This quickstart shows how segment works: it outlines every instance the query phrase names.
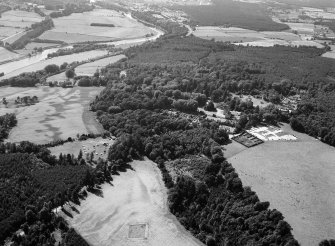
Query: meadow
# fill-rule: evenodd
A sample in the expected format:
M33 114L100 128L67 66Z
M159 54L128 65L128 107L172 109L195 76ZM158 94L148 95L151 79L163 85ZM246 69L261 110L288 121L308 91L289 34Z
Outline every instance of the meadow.
M309 136L291 130L287 124L281 128L287 133L297 137L297 141L268 141L258 146L248 149L240 146L235 142L231 145L226 146L228 160L236 170L244 184L249 186L256 191L261 200L266 200L270 202L272 208L275 208L282 212L286 219L293 228L293 234L298 241L303 245L316 245L325 238L332 238L335 234L335 168L333 164L335 157L335 149Z
M124 15L112 10L100 9L96 9L90 12L72 14L72 15L54 19L55 28L46 32L40 36L40 39L62 41L67 43L71 43L99 41L100 42L134 38L144 37L148 34L152 33L152 30L128 16ZM97 23L102 24L113 25L116 27L96 26L91 26L92 23Z
M95 98L101 91L103 87L83 88L79 87L66 89L60 88L41 87L35 88L20 88L2 87L0 94L1 98L5 97L9 103L7 108L1 104L0 109L0 114L11 113L15 113L18 120L18 125L13 128L7 141L12 142L28 141L40 144L45 144L53 141L70 137L76 137L77 133L82 134L92 133L97 134L101 132L101 127L95 119L94 113L89 111L89 102ZM34 105L22 107L16 107L14 100L19 96L38 96L39 102Z
M101 196L92 194L82 201L80 206L74 205L76 212L68 209L72 214L72 218L60 212L72 228L73 227L91 246L106 246L110 245L129 246L154 246L158 245L175 246L199 246L203 245L184 229L173 215L169 211L167 204L167 190L163 182L161 173L157 166L154 162L147 160L130 162L132 169L113 177L113 185L107 183L102 185L102 192Z

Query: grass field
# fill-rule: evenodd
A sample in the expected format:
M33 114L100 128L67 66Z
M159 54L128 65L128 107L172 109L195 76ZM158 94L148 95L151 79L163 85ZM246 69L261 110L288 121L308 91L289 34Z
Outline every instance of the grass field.
M131 163L133 169L119 175L113 177L112 185L108 184L102 185L102 195L98 196L90 193L86 199L82 201L80 206L75 205L76 213L69 209L73 216L73 218L63 215L70 225L92 246L108 246L112 245L125 246L198 246L203 245L181 226L175 217L169 213L167 203L167 191L162 179L162 175L156 164L148 160L142 161L135 161Z
M30 12L17 10L10 10L12 11L8 11L1 14L0 23L0 40L11 44L21 37L25 32L25 28L30 28L32 24L43 21L43 18L34 12Z
M108 54L108 50L92 50L94 51L89 51L80 53L57 57L49 59L43 60L37 60L35 63L31 64L30 59L27 59L21 63L20 62L16 62L12 64L6 64L2 66L0 66L0 72L3 71L5 72L5 76L1 78L3 79L8 78L19 75L22 73L27 72L32 72L44 69L47 65L52 64L60 65L66 62L68 63L86 61L94 58L103 56ZM8 66L11 72L6 73ZM17 69L13 69L17 64ZM34 58L31 59L34 60Z
M2 87L0 94L1 98L6 97L9 104L7 109L2 104L0 107L0 115L7 113L13 112L17 115L18 123L17 127L13 128L8 139L9 142L29 141L34 143L43 144L59 139L66 139L69 137L76 137L77 133L81 134L94 133L101 133L101 127L95 119L94 113L88 111L89 102L95 98L95 96L99 94L103 88L101 87L83 88L79 87L63 89L58 87L56 88L45 87L33 88L20 88ZM32 106L16 108L14 101L19 96L38 96L39 102Z
M283 130L295 136L299 139L293 142L287 142L283 141L275 142L270 141L255 147L248 149L238 146L227 146L227 156L240 176L244 185L251 186L257 193L260 199L264 201L270 201L271 207L277 209L282 212L286 219L293 228L293 233L296 239L303 245L316 245L322 240L326 238L333 238L335 234L335 167L333 162L335 159L335 149L312 138L306 135L295 132L290 129L288 125L284 125Z
M133 19L112 10L96 9L94 11L82 13L78 13L68 16L54 19L55 28L46 32L40 36L40 39L55 40L63 41L67 43L73 43L89 41L102 41L100 42L115 40L130 38L137 38L142 37L153 32L149 27L147 27ZM114 27L91 26L91 23L112 24L116 26Z
M93 76L97 69L100 69L108 65L116 62L126 57L125 55L116 55L118 56L114 56L98 60L90 63L86 63L77 67L75 70L77 76Z
M2 47L0 47L0 63L2 62L9 61L13 59L16 59L20 57L20 55L16 53L9 51L6 49Z

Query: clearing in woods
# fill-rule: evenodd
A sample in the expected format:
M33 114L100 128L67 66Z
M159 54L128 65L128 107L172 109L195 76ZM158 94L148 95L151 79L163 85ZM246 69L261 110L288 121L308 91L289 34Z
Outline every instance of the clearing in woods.
M112 184L102 184L102 195L89 194L87 198L81 202L80 206L74 204L75 210L68 209L72 214L73 218L69 217L61 212L59 212L76 231L92 246L108 246L112 245L125 246L199 246L203 245L181 226L177 219L169 212L167 204L167 190L163 182L161 173L156 164L147 159L143 161L133 161L131 164L133 170L129 170L119 175L113 176Z

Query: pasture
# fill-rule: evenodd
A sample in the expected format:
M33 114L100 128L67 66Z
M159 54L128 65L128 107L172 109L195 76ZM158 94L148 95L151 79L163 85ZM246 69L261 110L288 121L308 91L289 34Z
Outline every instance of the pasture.
M107 66L108 65L116 62L126 57L125 55L116 55L118 56L114 56L101 59L90 63L86 63L77 67L75 70L77 76L93 76L97 69L100 69Z
M80 206L74 205L75 211L69 208L67 210L72 214L73 218L66 215L62 212L59 212L71 226L92 246L107 246L111 245L126 246L156 246L160 245L169 246L199 246L203 244L196 239L182 227L175 217L169 212L167 204L167 190L163 182L161 173L156 164L146 159L143 161L134 161L130 164L133 170L129 170L113 177L112 185L107 183L102 185L102 192L101 196L90 193L86 199L82 201Z
M3 105L0 106L0 115L7 113L15 113L18 120L18 125L12 130L8 139L9 142L29 141L34 143L43 144L53 141L70 137L76 137L77 134L85 134L90 133L99 134L102 130L100 125L95 119L95 114L89 111L89 102L95 98L95 96L99 94L103 88L101 87L83 88L79 87L62 89L58 87L54 88L46 87L24 88L20 88L2 87L0 94L1 98L5 97L9 103L7 108ZM34 105L22 107L17 107L13 102L18 96L22 97L27 96L38 96L39 102Z
M285 218L293 228L293 233L296 239L303 245L316 245L322 240L326 238L332 238L335 234L335 167L333 161L335 158L335 149L315 139L303 134L292 131L288 125L283 125L282 130L287 133L297 137L298 141L268 141L249 150L239 146L224 146L229 150L227 153L228 160L237 171L244 185L249 186L256 191L261 201L269 201L272 208L275 208L282 212Z
M112 10L100 9L96 9L89 12L72 14L72 15L54 19L55 28L46 32L39 37L41 39L62 41L68 43L74 43L92 41L96 41L103 42L124 39L130 39L143 37L153 32L153 30L138 22L132 18ZM100 26L91 26L92 23L111 24L116 27Z

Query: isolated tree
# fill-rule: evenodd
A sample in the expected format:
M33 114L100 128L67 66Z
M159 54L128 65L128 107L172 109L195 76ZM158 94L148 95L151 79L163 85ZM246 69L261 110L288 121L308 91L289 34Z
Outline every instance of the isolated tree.
M80 149L78 156L78 160L82 159L83 155L82 149L81 151Z
M206 111L215 112L217 111L215 107L213 102L211 101L207 103L207 104L204 108Z
M54 64L49 64L51 65L48 65L44 68L45 72L49 74L52 73L56 73L60 71L60 70L59 66L58 66Z
M60 67L61 70L63 70L67 68L68 64L69 63L64 62Z
M7 107L8 103L6 98L3 98L2 100L3 104Z
M26 220L29 224L30 224L36 221L36 217L35 213L31 210L27 210L25 214Z
M68 79L74 78L75 74L75 73L74 69L70 69L66 71L65 74Z

